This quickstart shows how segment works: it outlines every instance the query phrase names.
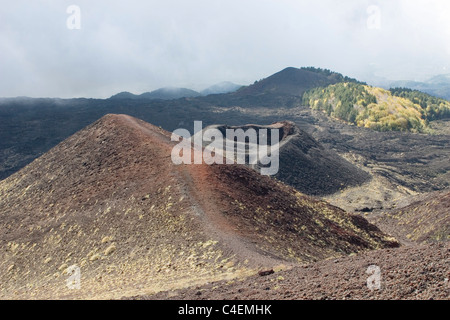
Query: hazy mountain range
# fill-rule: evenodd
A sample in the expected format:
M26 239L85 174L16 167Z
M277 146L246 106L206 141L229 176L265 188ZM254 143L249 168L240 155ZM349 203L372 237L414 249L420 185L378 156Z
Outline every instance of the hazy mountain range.
M382 78L378 78L374 83L374 84L382 87L388 89L390 88L403 87L421 91L427 93L431 95L450 100L450 74L444 74L440 75L437 75L425 81L401 80L394 81Z
M133 99L164 100L171 100L175 99L196 97L205 96L213 94L223 94L233 92L240 88L242 86L229 82L222 82L205 89L200 92L185 88L171 87L166 87L155 90L150 92L146 92L142 94L138 95L133 94L129 92L122 92L112 96L110 99Z

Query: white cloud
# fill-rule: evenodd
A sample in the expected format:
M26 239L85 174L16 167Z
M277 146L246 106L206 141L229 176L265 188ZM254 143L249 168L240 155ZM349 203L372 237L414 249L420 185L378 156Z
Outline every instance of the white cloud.
M81 96L106 97L118 91L127 90L137 93L168 85L183 86L199 89L224 80L245 84L269 75L285 67L312 65L329 68L351 76L368 76L372 73L397 79L406 78L424 78L450 67L450 0L344 0L263 0L125 1L87 0L63 1L40 0L32 1L5 1L0 2L0 96ZM81 8L81 30L67 30L66 25L66 8L73 3ZM381 29L372 31L367 28L367 8L371 5L379 6L381 14Z

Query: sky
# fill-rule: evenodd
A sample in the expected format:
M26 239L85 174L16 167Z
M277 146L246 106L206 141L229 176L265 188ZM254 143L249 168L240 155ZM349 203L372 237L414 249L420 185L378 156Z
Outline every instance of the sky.
M33 97L81 97L106 98L123 90L138 94L168 86L184 87L199 90L223 81L247 85L288 67L314 66L333 70L369 82L382 78L394 80L425 80L433 75L450 73L450 0L184 0L144 1L86 0L0 0L0 97L28 96Z

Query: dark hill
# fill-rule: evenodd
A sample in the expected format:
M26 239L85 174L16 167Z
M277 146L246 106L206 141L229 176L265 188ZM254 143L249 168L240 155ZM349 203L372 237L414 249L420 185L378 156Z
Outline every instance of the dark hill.
M305 91L313 88L326 86L347 80L353 80L343 76L340 74L326 70L311 68L301 68L301 69L290 67L276 73L269 77L255 83L247 87L244 87L235 93L239 95L253 95L268 94L285 95L302 96Z
M360 185L370 180L371 176L354 165L341 157L335 152L324 147L308 134L293 123L289 121L286 121L273 124L269 126L253 125L235 126L215 125L207 127L203 131L210 129L218 129L225 135L226 129L242 129L245 131L250 128L255 129L257 133L262 129L276 129L280 129L279 170L275 177L285 183L308 195L320 196L332 194L348 187L352 187ZM254 167L259 171L261 166ZM221 153L226 153L222 149Z
M126 92L121 92L110 97L110 99L122 100L127 99L139 99L139 95L131 94L133 93L128 92L124 91Z

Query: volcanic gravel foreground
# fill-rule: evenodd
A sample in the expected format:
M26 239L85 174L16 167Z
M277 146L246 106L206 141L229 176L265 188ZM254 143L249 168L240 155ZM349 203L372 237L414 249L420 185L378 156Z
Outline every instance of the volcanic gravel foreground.
M396 249L386 249L367 253L360 255L322 261L316 263L298 266L286 271L277 272L266 276L254 276L240 281L220 282L198 287L161 293L151 296L132 297L131 299L153 299L226 300L321 300L336 299L340 300L399 299L403 300L412 299L441 300L448 299L450 294L450 271L449 264L450 244L441 244L421 245ZM380 268L381 273L379 289L375 288L369 289L371 273L367 272L370 266L376 266Z

